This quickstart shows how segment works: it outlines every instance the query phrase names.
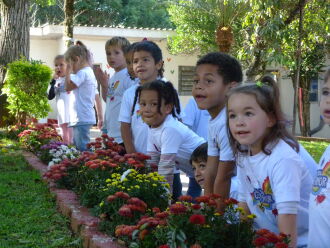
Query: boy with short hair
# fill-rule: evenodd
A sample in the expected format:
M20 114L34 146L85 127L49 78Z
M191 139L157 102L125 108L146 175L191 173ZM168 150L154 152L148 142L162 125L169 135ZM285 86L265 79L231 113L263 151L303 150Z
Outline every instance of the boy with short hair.
M125 56L126 52L130 45L129 41L123 37L114 37L106 42L105 47L106 54L108 63L115 71L114 75L109 79L108 75L99 68L97 68L95 72L96 76L100 83L102 88L102 99L106 102L105 119L104 117L105 123L104 128L106 129L109 136L114 138L116 143L122 144L123 142L121 135L120 128L120 124L118 120L122 98L125 91L135 83L135 81L131 79L127 69L127 66Z
M235 161L229 142L226 124L227 119L225 106L226 102L226 93L239 82L241 82L243 77L240 63L234 58L228 54L217 52L206 54L198 60L196 68L195 82L192 93L200 109L206 109L209 113L211 117L208 128L208 155L207 164L205 172L205 179L204 186L205 194L217 193L224 199L229 197L231 182L231 177L233 176L235 168ZM223 211L224 207L224 202L219 202L218 209Z

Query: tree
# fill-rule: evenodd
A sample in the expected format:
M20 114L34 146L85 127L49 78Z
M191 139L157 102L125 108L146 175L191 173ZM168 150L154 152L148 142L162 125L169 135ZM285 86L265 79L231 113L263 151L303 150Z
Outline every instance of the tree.
M30 24L29 19L29 0L0 0L0 12L1 28L0 30L1 34L0 39L0 96L0 116L2 117L0 121L0 126L4 125L4 117L7 116L8 118L8 113L5 108L6 104L6 97L1 92L2 87L6 72L6 68L7 64L15 60L18 60L21 56L29 58L29 40L30 42L29 33ZM49 4L51 0L35 0L39 4Z
M67 47L73 45L73 39L72 41L73 36L73 32L74 26L73 22L74 20L74 0L65 0L64 3L64 12L65 16L64 23L64 35L67 39L66 43Z
M115 26L122 25L128 27L145 27L168 28L173 27L169 19L165 4L159 0L75 0L74 5L74 24L99 26ZM34 25L39 25L49 22L47 23L61 24L64 20L64 0L56 0L56 6L51 6L43 7L36 4L33 7L30 14L33 15L33 21Z

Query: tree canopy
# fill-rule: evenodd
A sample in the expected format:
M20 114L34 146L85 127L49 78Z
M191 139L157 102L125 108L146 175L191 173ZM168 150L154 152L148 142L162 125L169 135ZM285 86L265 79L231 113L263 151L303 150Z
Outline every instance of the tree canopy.
M147 27L172 28L173 26L170 21L169 18L164 1L156 0L76 0L74 5L75 13L74 24L87 25L113 26L122 25L128 27ZM63 22L64 18L63 5L64 0L56 0L56 4L51 6L44 7L37 3L33 5L31 9L32 23L34 25L41 25L48 22L49 23L59 24Z

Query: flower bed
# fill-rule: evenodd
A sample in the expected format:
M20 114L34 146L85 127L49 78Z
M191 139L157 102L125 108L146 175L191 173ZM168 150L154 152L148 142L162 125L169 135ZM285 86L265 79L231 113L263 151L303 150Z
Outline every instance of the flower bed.
M74 230L85 235L91 231L96 231L97 227L105 233L120 239L126 245L131 248L138 247L148 248L159 247L251 247L287 247L288 239L283 235L279 236L269 232L263 233L253 231L252 226L253 215L248 215L243 221L239 216L244 214L243 210L237 207L234 199L225 200L227 207L224 213L216 213L216 200L220 199L217 195L197 197L194 203L189 196L180 197L180 201L169 206L170 199L169 186L161 176L155 171L157 167L149 168L144 165L149 156L138 153L121 155L123 148L105 134L89 145L91 152L84 152L75 158L71 159L67 156L57 164L52 164L47 172L44 167L46 179L52 182L54 192L58 194L58 205L65 215L76 217L72 225ZM30 130L25 130L20 135L21 144L41 157L40 149L51 151L53 146L60 147L64 144L55 143L59 140L51 128L46 125ZM89 215L87 208L79 207L78 198L68 190L72 190L78 195L81 204L89 208L96 218ZM62 203L71 201L71 207ZM87 218L86 222L77 217ZM90 247L88 240L86 247ZM48 162L51 158L46 156ZM112 245L116 244L112 241Z

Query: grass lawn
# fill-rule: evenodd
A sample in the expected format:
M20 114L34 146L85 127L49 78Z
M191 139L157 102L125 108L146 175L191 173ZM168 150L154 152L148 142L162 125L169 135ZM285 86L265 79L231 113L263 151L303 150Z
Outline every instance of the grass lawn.
M69 248L81 247L81 240L73 236L69 228L68 220L56 211L55 200L42 180L39 173L29 167L21 154L16 144L9 140L0 137L0 248L45 248L56 247L60 248L71 247Z
M311 141L305 141L299 140L299 143L304 146L304 147L311 155L317 163L318 163L321 157L326 149L330 144L330 143L325 142Z

